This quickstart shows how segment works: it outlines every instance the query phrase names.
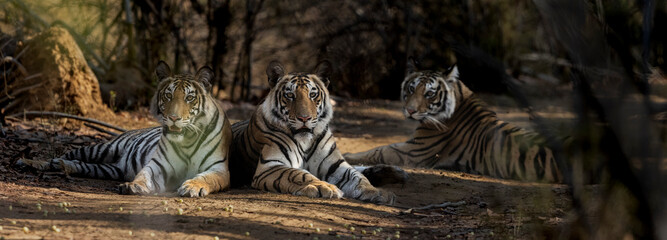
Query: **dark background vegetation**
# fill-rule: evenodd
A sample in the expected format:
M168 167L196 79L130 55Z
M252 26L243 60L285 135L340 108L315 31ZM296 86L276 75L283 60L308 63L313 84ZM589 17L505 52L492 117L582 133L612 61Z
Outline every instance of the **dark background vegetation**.
M501 83L499 74L507 72L514 78L533 77L546 81L568 81L571 62L533 1L443 1L435 0L413 1L291 1L259 0L237 1L213 0L168 1L162 0L114 1L104 0L82 1L68 0L31 1L9 0L0 7L1 30L19 39L23 39L52 25L64 26L75 36L94 71L102 83L114 81L107 76L116 70L140 72L142 80L152 85L152 69L158 60L163 59L180 71L193 71L205 64L216 69L216 91L223 90L227 93L219 97L234 100L250 100L261 96L266 87L264 70L269 60L278 59L294 70L311 70L319 60L329 59L336 65L337 73L331 89L334 94L359 98L376 98L397 99L407 57L414 56L425 68L444 69L457 61L464 81L475 91L506 92L506 86ZM621 59L623 68L641 73L643 1L619 0L609 1L585 0L585 10L594 17L590 20L603 27L610 44L624 49L610 57ZM664 58L666 36L664 31L653 31L650 37L648 60L652 67L667 68ZM667 20L664 1L655 1L653 20L658 24Z
M143 82L146 89L154 86L153 69L158 60L166 60L175 70L192 72L202 65L212 66L216 73L214 92L218 98L234 101L257 101L267 90L264 70L269 61L276 59L284 63L289 70L310 71L320 60L329 59L337 69L330 88L333 95L344 97L398 99L407 59L411 55L427 69L444 69L454 63L459 65L462 80L474 91L509 94L515 98L518 106L531 110L531 91L523 91L533 82L540 86L567 85L577 123L571 134L575 147L562 146L535 115L536 128L549 138L554 148L568 153L561 161L569 163L566 179L572 187L572 198L579 217L571 229L573 235L591 237L612 226L605 218L605 210L626 209L634 218L622 222L635 237L658 238L660 224L667 222L664 163L666 103L652 100L654 96L665 98L667 91L652 85L667 69L665 58L667 34L662 28L667 21L667 5L665 1L643 0L596 0L498 1L494 0L350 1L346 0L310 1L249 0L245 1L203 0L178 1L158 0L25 1L7 0L0 6L0 31L21 41L53 25L65 27L75 38L102 85L112 85L127 81ZM579 176L577 169L600 171L606 187L601 195L612 199L622 192L622 202L602 203L597 214L586 210L586 197L581 193L583 179L591 176Z

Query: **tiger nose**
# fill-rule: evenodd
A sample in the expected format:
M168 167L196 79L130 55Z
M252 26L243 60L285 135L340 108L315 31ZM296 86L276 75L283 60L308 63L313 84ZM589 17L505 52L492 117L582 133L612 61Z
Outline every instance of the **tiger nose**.
M298 116L300 117L296 117L301 121L304 122L304 123L310 120L312 117L308 116Z
M406 108L406 111L409 112L407 113L411 115L415 113L417 111L415 109L411 108Z
M175 122L176 121L180 120L182 118L180 117L172 114L172 115L169 116L169 120L170 119Z

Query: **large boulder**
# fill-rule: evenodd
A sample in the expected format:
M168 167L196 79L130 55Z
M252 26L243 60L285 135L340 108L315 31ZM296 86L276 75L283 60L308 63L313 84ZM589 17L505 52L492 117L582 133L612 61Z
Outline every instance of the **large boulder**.
M41 73L40 77L20 79L15 83L14 89L18 89L33 86L26 94L22 94L22 99L16 99L16 104L10 109L5 109L11 112L21 112L25 110L56 111L98 118L106 118L112 114L111 110L102 103L98 80L88 65L80 48L67 30L59 27L52 27L29 39L25 45L25 53L20 59L24 67L31 75Z

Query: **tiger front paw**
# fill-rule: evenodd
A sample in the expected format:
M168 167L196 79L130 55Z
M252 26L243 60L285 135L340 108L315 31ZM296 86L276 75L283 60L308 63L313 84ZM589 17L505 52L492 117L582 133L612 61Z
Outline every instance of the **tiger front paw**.
M357 199L361 200L362 201L369 202L377 204L380 204L393 205L395 201L396 195L393 193L389 191L383 189L372 187L371 188L367 188L363 190L362 190L360 195Z
M137 183L133 182L126 182L124 183L119 185L119 192L120 194L129 195L147 195L151 193L151 192L148 187L142 184Z
M191 179L186 181L185 181L177 191L180 196L189 197L203 197L209 194L210 193L210 189L209 185L205 182L200 180L195 179Z
M311 183L304 186L295 192L294 191L294 195L303 196L307 196L313 198L317 197L326 198L333 198L338 199L343 196L343 192L336 186L323 181L316 181Z

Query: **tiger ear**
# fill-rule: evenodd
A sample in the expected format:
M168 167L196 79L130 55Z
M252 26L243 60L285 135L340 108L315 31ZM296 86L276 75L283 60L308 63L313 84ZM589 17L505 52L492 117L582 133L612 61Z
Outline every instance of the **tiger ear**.
M449 82L454 82L458 81L459 73L458 68L456 64L454 64L448 69L446 74L445 75L447 76L446 81Z
M418 70L415 68L416 64L415 61L412 56L409 56L406 65L406 76L411 74Z
M331 64L328 60L324 60L319 63L316 68L315 72L316 74L325 85L326 86L328 86L330 82L330 77L333 73L333 69Z
M158 82L170 76L171 76L171 70L167 63L164 61L160 60L155 70L155 72L158 78Z
M206 66L200 68L197 72L195 76L196 81L197 81L202 84L206 91L210 91L212 85L211 82L213 80L214 76L214 71L210 67Z
M277 83L280 78L285 75L285 71L283 65L279 62L275 60L272 60L267 67L266 72L268 79L269 84L272 89Z

